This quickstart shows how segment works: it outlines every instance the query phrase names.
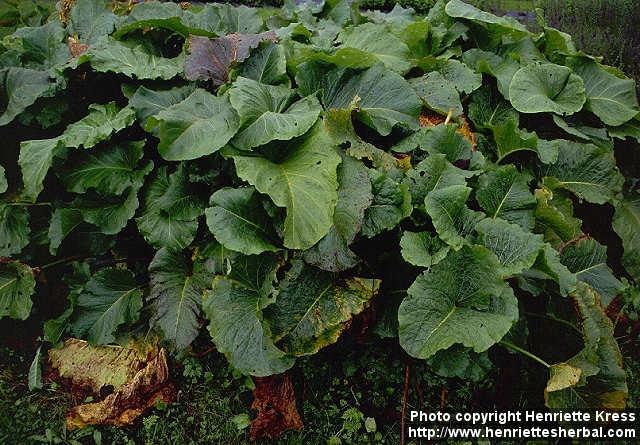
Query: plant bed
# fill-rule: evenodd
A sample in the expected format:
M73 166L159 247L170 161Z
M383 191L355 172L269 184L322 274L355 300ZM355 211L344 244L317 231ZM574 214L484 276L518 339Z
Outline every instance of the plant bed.
M4 106L0 119L5 142L0 180L0 330L11 349L37 351L29 372L29 387L36 390L53 383L77 395L65 421L71 429L93 424L128 425L153 406L180 402L173 369L210 353L225 358L235 374L250 379L257 413L249 430L253 439L271 438L305 423L296 405L306 378L299 373L317 353L341 362L331 350L352 341L364 352L367 344L385 339L390 355L402 361L404 392L395 409L402 420L413 381L423 404L422 374L468 382L495 380L487 407L512 408L522 394L538 409L626 408L629 391L623 358L637 343L640 213L637 179L638 106L633 79L575 49L570 36L547 26L535 34L513 18L494 16L458 0L439 1L424 18L398 6L388 13L362 12L351 2L285 4L281 9L254 9L223 4L117 3L78 0L61 3L60 16L41 26L21 28L3 40L2 79ZM537 375L523 383L518 370L535 367ZM358 403L375 411L365 395ZM446 387L439 403L446 408Z

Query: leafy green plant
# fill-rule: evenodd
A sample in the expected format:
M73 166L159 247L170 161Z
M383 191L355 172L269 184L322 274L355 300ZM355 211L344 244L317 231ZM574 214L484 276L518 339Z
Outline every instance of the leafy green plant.
M288 4L276 12L220 4L181 6L171 3L145 2L114 14L107 1L76 0L65 23L53 19L42 26L22 28L6 39L2 62L3 110L0 121L12 147L4 151L0 238L0 316L23 320L33 316L45 321L44 340L53 346L69 334L98 345L154 332L179 357L205 328L217 348L242 375L265 376L286 372L301 358L335 343L360 313L377 310L378 322L371 330L381 337L396 337L408 355L428 361L438 375L478 381L491 366L490 350L500 348L522 353L550 370L545 399L552 409L587 405L624 407L628 390L620 351L604 308L640 277L638 192L631 176L624 177L625 153L614 152L614 139L638 138L638 106L634 81L575 48L570 36L547 26L537 35L512 18L493 16L459 0L437 3L425 18L398 7L389 13L362 13L346 1ZM572 326L565 349L530 326L530 317ZM54 306L62 283L68 302ZM196 378L199 371L187 360L186 376ZM619 236L623 249L601 243Z

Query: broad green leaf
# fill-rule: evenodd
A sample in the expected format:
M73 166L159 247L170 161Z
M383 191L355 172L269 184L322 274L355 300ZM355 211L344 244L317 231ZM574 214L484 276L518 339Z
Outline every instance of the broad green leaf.
M150 54L140 46L130 46L109 36L103 36L85 52L72 61L68 66L74 68L88 62L93 70L99 72L112 72L140 80L149 79L161 79L168 80L183 72L184 57L180 56L170 59Z
M149 119L164 110L185 100L194 90L194 86L189 85L181 87L177 87L166 90L152 90L142 86L138 87L134 94L129 100L129 107L135 110L136 116L146 130L157 130Z
M612 227L621 239L624 250L622 258L623 265L627 271L636 281L640 281L640 193L636 192L632 192L627 195L620 201L615 201L615 213L613 218Z
M540 232L545 233L545 240L551 242L556 238L561 242L567 242L577 237L581 232L581 221L573 216L573 204L571 200L563 195L559 190L553 193L549 190L544 188L535 190L535 195L537 202L535 213L536 223Z
M445 80L454 85L457 91L462 94L470 94L482 86L482 75L471 70L467 65L460 61L454 59L450 59L441 63L438 70Z
M500 272L503 277L507 277L515 275L533 266L544 244L542 235L535 235L523 229L519 226L505 221L501 219L495 219L487 218L476 225L476 230L479 235L478 241L496 255L501 265Z
M516 121L511 119L505 123L494 127L493 133L497 148L498 162L500 162L513 153L521 151L530 151L538 153L543 163L546 159L538 151L539 141L535 132L528 132L525 130L519 129Z
M463 54L463 59L464 63L478 72L487 74L496 78L497 82L497 86L499 91L505 99L510 100L510 86L514 76L520 69L520 64L508 55L504 57L489 51L484 51L478 48L474 48L467 51Z
M556 388L548 386L545 392L545 403L549 408L566 410L573 409L598 409L625 410L629 390L626 381L626 373L623 367L622 354L614 336L613 324L602 308L598 294L588 286L581 283L572 295L580 323L585 348L564 363L581 371L578 381L572 380L573 385L560 385Z
M577 137L587 142L591 142L603 148L613 149L613 144L606 128L599 128L587 126L577 119L563 118L557 115L553 115L553 120L556 125L569 134Z
M634 80L627 78L622 79L610 73L595 61L581 59L580 61L574 64L574 70L584 81L587 99L585 108L599 117L601 121L608 125L615 126L621 125L629 121L640 112Z
M470 209L465 205L472 189L462 185L451 185L451 186L435 190L429 193L425 199L425 208L427 213L431 218L433 224L440 238L453 248L454 250L458 250L463 246L466 236L472 232L475 226L480 220L484 218L484 214Z
M379 280L355 278L346 278L343 283L337 281L333 274L297 263L279 287L278 296L275 303L269 306L265 311L265 316L272 328L274 336L280 347L290 354L297 356L314 354L325 347L336 342L343 331L347 328L352 317L363 311L368 305L371 298L376 294L380 284Z
M512 165L506 165L479 176L479 185L476 194L476 199L483 210L492 218L501 218L509 222L518 224L525 230L533 230L534 222L534 210L536 206L536 200L530 191L528 185L532 178L527 173L521 173Z
M362 226L366 210L371 204L373 200L372 188L367 169L361 162L348 156L343 156L342 163L338 166L337 175L339 184L338 197L333 217L333 225L328 234L315 245L304 253L304 258L306 262L327 271L336 272L349 269L355 266L360 259L347 247L352 243Z
M449 247L437 237L428 232L418 232L404 231L400 241L401 253L404 260L415 266L428 268L436 264L446 257L449 251Z
M56 208L53 213L49 225L48 236L50 241L49 250L52 255L55 255L63 240L77 227L84 221L80 210L71 208Z
M310 62L302 65L299 69L296 79L301 94L306 95L322 90L322 101L325 109L351 109L356 106L358 119L384 136L388 135L396 124L414 128L418 127L418 118L421 108L420 100L406 80L399 75L386 69L380 64L361 72L341 69L331 69L317 63Z
M30 232L29 218L29 214L26 206L5 203L0 205L0 257L9 257L20 253L24 247L28 245Z
M438 71L433 71L419 78L413 79L409 82L417 94L427 107L440 114L446 115L451 111L454 117L461 115L463 111L459 93L456 89L454 84L450 82Z
M217 241L227 248L248 255L258 254L267 251L277 251L278 238L271 221L254 189L249 187L241 188L224 188L217 191L210 198L210 207L205 210L207 224Z
M422 205L426 196L433 190L440 189L453 185L466 185L466 179L471 177L473 173L456 167L449 162L445 154L435 152L419 163L413 168L407 171L406 176L403 182L408 185L414 205Z
M157 248L165 247L176 250L185 248L194 240L198 225L197 219L204 211L206 204L193 185L188 182L187 173L181 164L175 172L169 175L166 166L158 169L155 176L147 187L141 216L135 219L139 230L149 244Z
M140 182L133 185L124 191L122 195L107 195L91 191L76 197L70 205L71 208L79 210L85 222L92 224L98 227L102 233L110 235L117 234L126 226L128 222L134 215L139 205L137 193L143 183Z
M117 22L118 18L111 10L111 4L106 0L76 0L69 14L69 34L78 36L81 42L91 45L96 43L101 36L111 34Z
M181 351L189 346L198 334L200 325L198 318L204 293L211 285L213 276L202 263L196 262L192 265L181 251L175 252L164 248L158 250L149 266L150 280L150 290L149 299L151 303L152 317L151 323L160 328L163 334L164 339L172 342L175 346L176 350Z
M47 70L64 64L69 57L69 50L63 41L66 37L66 33L58 20L51 20L41 26L28 26L19 28L10 36L5 39L5 46L10 54L15 47L19 61L16 65L28 68L43 70Z
M493 92L491 88L484 86L472 94L468 109L468 115L475 125L476 128L488 129L492 129L506 124L514 120L516 128L519 124L519 113L512 107L510 103Z
M586 100L584 83L581 78L566 67L553 64L530 64L520 69L513 77L509 91L509 96L511 103L516 110L523 113L534 113L549 112L563 115L572 114L581 110Z
M229 100L229 96L216 97L202 89L197 89L184 100L161 110L153 119L154 124L158 125L158 136L160 140L158 150L163 158L174 161L194 159L211 154L227 144L239 128L239 119Z
M438 351L459 343L478 352L483 352L501 339L509 330L518 317L517 301L511 289L501 278L499 274L500 265L493 253L481 246L466 246L456 252L450 252L447 257L428 271L419 276L408 290L408 295L401 304L398 312L400 345L412 356L423 359L431 357Z
M197 26L189 26L192 22L201 21L199 16L204 15L209 11L201 11L195 14L188 11L184 11L179 5L171 2L144 2L133 5L126 17L122 19L118 25L117 31L113 34L115 38L119 39L132 32L141 29L158 29L169 30L179 34L187 38L190 34L211 36L215 34L209 29L218 25L219 17L213 17L212 23L205 27Z
M310 247L326 235L333 223L334 210L337 199L337 184L336 169L341 160L334 147L334 143L322 125L317 124L301 142L297 140L290 144L283 159L276 163L266 158L235 153L230 154L234 160L238 176L253 185L259 192L269 195L276 206L287 208L287 214L284 225L284 246L293 249L305 249Z
M634 139L640 143L640 120L637 115L636 118L620 126L614 127L610 127L608 130L609 135L613 138L617 138L623 140L630 137Z
M269 253L257 256L245 257L246 265L236 272L233 265L229 277L220 275L214 279L212 288L204 293L203 310L209 321L208 330L217 349L226 356L232 366L242 373L257 376L265 376L282 373L293 366L295 358L286 354L275 346L268 323L263 319L261 302L271 291L277 268L277 259Z
M147 161L139 166L143 156L144 141L137 141L79 153L66 162L63 168L59 173L60 178L70 192L83 193L90 189L106 194L119 195L126 189L142 182L144 178L153 168L153 161Z
M481 382L492 367L492 363L487 352L477 353L472 350L463 347L459 345L455 345L445 350L441 350L427 360L427 363L432 371L441 376L450 378L454 377L475 382Z
M73 334L83 336L92 344L107 344L115 341L116 330L124 324L131 324L137 321L142 304L142 292L132 273L126 270L107 268L99 271L89 280L78 298L77 307L78 311L72 326Z
M617 168L613 153L590 144L583 144L567 141L562 146L558 154L558 159L554 164L546 166L541 170L544 177L544 184L552 190L562 188L570 191L580 198L595 204L603 204L612 199L615 194L621 191L623 179Z
M487 12L481 10L471 5L459 0L451 0L446 4L445 11L448 16L455 18L463 18L474 22L497 27L503 34L512 33L519 36L530 34L526 27L515 19L507 16L499 17Z
M89 114L75 123L70 124L62 135L56 138L39 140L30 140L21 142L18 162L21 168L24 186L23 196L34 203L43 188L43 183L53 161L54 156L64 153L66 147L73 148L89 148L104 140L108 139L112 134L125 128L133 123L135 119L135 114L132 109L126 107L120 110L113 101L105 105L94 104L89 106Z
M424 133L419 145L422 150L427 151L432 155L441 153L445 154L448 161L453 162L460 160L467 160L471 158L472 152L472 146L470 141L458 132L457 126L443 123L431 128L430 131Z
M389 69L403 73L407 71L411 66L408 60L409 54L409 49L405 43L388 31L387 26L370 23L365 23L358 26L345 28L338 36L337 41L343 48L353 48L373 55Z
M69 125L68 126L62 136L65 146L71 148L91 148L100 142L108 139L111 135L132 125L135 120L135 114L134 110L128 107L120 109L115 102L110 102L104 105L98 104L93 104L89 106L89 113L83 118L76 122Z
M58 84L53 80L48 72L31 69L16 67L11 67L0 70L0 84L4 90L3 99L6 98L6 106L2 111L0 118L0 127L10 123L21 113L30 106L35 103L38 98L43 97L49 97L54 95L58 88Z
M561 253L560 258L562 263L573 273L575 273L578 280L588 284L600 295L601 301L605 307L612 301L623 288L623 284L615 277L607 265L607 248L591 238L583 238L574 243L568 245Z
M365 211L361 233L365 236L370 238L375 236L398 225L402 220L410 215L412 210L411 199L411 195L406 184L395 179L394 175L379 170L369 169L369 175L372 186L373 199L371 204Z
M565 265L561 263L559 253L548 244L545 244L539 255L533 267L534 270L542 273L544 277L553 281L558 284L561 295L565 296L574 291L576 286L577 279L576 275L569 270Z
M284 46L270 42L257 48L243 64L239 74L243 77L252 79L263 84L278 84L287 80L286 73L286 60Z
M34 272L29 266L18 261L7 261L0 263L0 319L6 316L14 319L25 320L28 318L31 311L32 305L31 297L35 290L35 283Z
M72 316L75 310L78 297L91 277L90 268L88 262L71 262L72 271L64 276L62 280L70 290L67 296L68 305L63 313L57 317L46 321L43 328L44 340L56 346L70 326Z
M192 13L187 10L184 16L186 23L191 27L221 34L240 33L238 34L256 33L262 31L264 27L263 19L260 15L258 9L249 7L243 5L221 4L205 4L201 11Z
M242 127L232 141L235 146L244 150L253 148L267 143L274 140L289 140L302 135L310 129L317 120L321 107L315 96L309 96L288 106L292 91L262 84L251 79L240 77L235 82L229 93L231 103L240 116Z

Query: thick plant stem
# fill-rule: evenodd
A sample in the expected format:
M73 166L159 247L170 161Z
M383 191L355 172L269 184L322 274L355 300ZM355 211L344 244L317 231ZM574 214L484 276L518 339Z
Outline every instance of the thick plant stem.
M504 340L501 340L500 344L514 351L518 352L535 361L541 364L547 368L552 366L541 358L526 350L521 348L514 344Z

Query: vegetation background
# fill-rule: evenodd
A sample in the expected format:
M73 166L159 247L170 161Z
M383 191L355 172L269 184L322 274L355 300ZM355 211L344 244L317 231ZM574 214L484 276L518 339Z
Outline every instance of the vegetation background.
M76 444L80 443L169 444L197 443L233 445L247 443L246 428L249 424L251 380L232 373L215 353L195 355L174 371L180 388L178 402L168 407L159 406L131 428L88 428L71 433L64 431L64 413L73 400L53 385L33 394L27 390L27 371L34 353L23 345L2 343L0 350L0 443L45 443ZM276 442L282 444L398 444L400 427L398 408L401 404L405 365L408 359L395 347L383 343L363 345L347 339L315 356L302 361L297 370L302 403L301 410L307 423L303 432L290 432ZM636 0L473 0L475 5L496 13L514 15L535 25L535 8L542 8L547 23L572 35L578 48L586 52L604 56L604 62L616 66L640 81L640 34L636 31L640 18L640 3ZM506 407L524 409L538 404L539 393L523 396L500 392L500 385L505 385L504 376L490 375L479 384L443 379L430 372L423 362L412 362L415 379L408 408L439 406L450 411ZM0 38L23 26L38 26L56 11L54 0L0 0ZM424 14L436 0L362 0L363 8L390 10L396 3ZM637 356L627 363L631 389L639 387L640 368ZM541 379L537 372L521 365L522 375L513 375L510 379ZM242 0L238 2L255 6L277 5L281 0ZM640 394L631 392L630 407L640 407ZM488 407L483 404L496 395L501 394L496 406ZM206 352L206 338L193 347Z

